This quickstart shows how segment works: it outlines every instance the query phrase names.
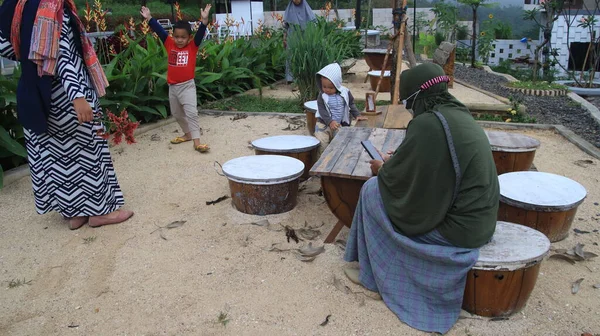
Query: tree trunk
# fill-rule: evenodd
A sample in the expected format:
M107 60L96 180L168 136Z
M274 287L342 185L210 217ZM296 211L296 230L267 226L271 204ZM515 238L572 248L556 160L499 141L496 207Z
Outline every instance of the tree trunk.
M477 20L477 8L473 6L473 15L472 32L471 59L472 57L471 63L471 67L475 67L476 60L475 56L476 50L477 30L476 32Z
M537 81L539 77L539 66L540 52L543 47L548 41L544 39L544 42L535 49L534 56L534 62L532 74L532 78L533 82Z
M412 68L416 66L416 59L411 39L409 38L408 27L409 26L405 25L405 34L404 47L407 52L406 55L407 60L409 63L410 68Z
M275 10L276 12L276 0L271 0L270 3L270 11L274 12Z

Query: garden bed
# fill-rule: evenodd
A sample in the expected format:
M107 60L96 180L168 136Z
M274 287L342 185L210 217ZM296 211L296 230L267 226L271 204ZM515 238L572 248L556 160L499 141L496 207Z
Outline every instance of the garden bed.
M523 96L523 105L527 106L527 111L530 116L536 118L537 122L547 124L559 124L565 126L597 147L600 147L600 126L586 109L566 96L561 97L543 96ZM514 94L504 86L508 81L503 77L488 73L484 70L474 69L466 66L456 65L455 76L461 80L501 96L508 97Z

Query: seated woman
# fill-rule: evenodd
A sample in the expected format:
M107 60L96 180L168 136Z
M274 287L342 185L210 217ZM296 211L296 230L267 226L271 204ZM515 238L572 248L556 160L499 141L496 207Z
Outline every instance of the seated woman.
M462 303L467 273L477 261L480 247L489 242L495 230L499 199L499 185L489 142L482 128L475 122L467 108L447 91L448 79L440 66L428 62L403 72L401 76L400 96L415 116L408 126L405 139L392 156L384 156L384 161L371 161L371 169L376 176L367 181L362 188L347 244L345 261L359 261L359 269L346 268L345 273L352 281L380 294L387 306L404 322L414 328L429 332L446 333L458 319Z

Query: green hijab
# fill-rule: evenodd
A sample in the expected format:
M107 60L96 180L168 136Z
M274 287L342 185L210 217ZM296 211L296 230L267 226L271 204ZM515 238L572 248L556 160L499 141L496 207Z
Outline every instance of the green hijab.
M495 229L499 200L499 189L496 170L487 136L471 116L468 109L448 92L447 83L437 83L422 90L422 85L435 78L445 75L441 67L430 62L405 71L401 75L400 98L407 101L407 108L412 108L414 117L408 126L405 138L394 154L381 168L378 174L379 189L385 209L397 232L407 236L418 236L437 229L442 236L455 246L471 248L480 247L489 241ZM442 124L432 111L439 111L447 120L456 150L462 176L460 185L456 186L455 173ZM454 188L458 188L458 196L451 205Z
M448 92L448 85L444 82L434 85L424 91L420 89L421 85L431 79L445 75L444 71L439 65L432 63L425 63L401 73L400 81L401 85L400 90L400 100L407 100L407 108L412 109L415 118L425 112L447 108L458 109L468 113L468 109L464 105Z

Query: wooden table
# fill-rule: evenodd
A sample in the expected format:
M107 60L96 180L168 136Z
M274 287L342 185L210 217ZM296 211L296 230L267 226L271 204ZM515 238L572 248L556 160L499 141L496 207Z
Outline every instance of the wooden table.
M384 128L393 129L405 129L407 123L406 119L406 115L400 115L400 113L388 114L388 109L389 105L376 106L377 111L383 112L376 115L367 115L363 114L363 116L367 116L368 120L362 120L357 122L355 127ZM405 111L407 110L402 106L399 107Z
M337 218L338 222L326 238L325 243L333 242L344 225L350 228L358 201L361 188L366 181L373 176L369 166L370 157L361 145L361 141L368 139L378 149L383 153L397 148L405 137L405 130L397 130L377 128L355 127L342 127L316 163L308 173L312 176L319 176L321 180L323 193L330 209Z

